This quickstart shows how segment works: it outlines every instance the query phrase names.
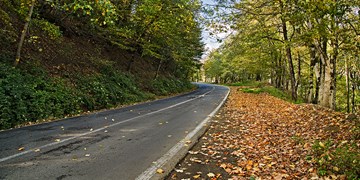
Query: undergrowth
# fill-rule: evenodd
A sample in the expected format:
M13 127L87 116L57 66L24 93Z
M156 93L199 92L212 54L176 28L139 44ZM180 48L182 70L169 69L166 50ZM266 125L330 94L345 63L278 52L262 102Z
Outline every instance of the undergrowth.
M27 64L25 68L21 69L12 67L1 62L0 67L0 129L6 129L32 122L49 120L78 114L84 112L108 108L112 108L121 105L153 99L158 95L161 96L185 91L192 87L189 82L175 79L162 77L150 83L150 91L140 89L135 78L114 69L108 68L102 72L84 75L82 74L72 75L70 79L63 77L52 77L44 70L37 66Z
M292 100L292 99L291 95L274 87L269 85L268 83L256 81L247 81L243 82L237 82L239 83L227 84L230 86L241 86L243 87L239 90L246 93L253 93L257 94L262 93L267 93L273 96L284 100L290 102L298 104L304 102L300 99L299 99L296 101Z
M177 78L165 78L161 77L163 78L157 78L157 79L152 81L151 86L151 92L157 95L163 96L164 95L168 95L170 94L183 92L192 88L193 88L193 86L189 81L176 79Z
M0 129L10 128L23 123L49 118L62 117L68 114L75 114L81 111L80 106L81 103L74 90L67 86L63 78L51 78L43 71L39 69L34 69L30 72L21 71L21 70L13 68L4 64L0 64Z
M328 140L324 142L319 141L315 141L312 147L313 153L313 157L312 161L318 166L318 171L317 173L321 176L336 174L342 174L346 175L347 179L360 179L360 162L359 149L355 143L348 145L341 145L344 143L336 144L331 141L332 140Z

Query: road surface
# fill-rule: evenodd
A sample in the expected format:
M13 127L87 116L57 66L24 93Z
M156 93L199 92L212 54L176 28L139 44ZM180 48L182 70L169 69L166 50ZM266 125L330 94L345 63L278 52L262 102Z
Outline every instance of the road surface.
M117 109L100 112L88 115L65 119L54 122L0 132L0 179L108 179L148 179L156 176L156 170L179 153L179 149L188 146L189 141L204 125L204 120L209 118L225 99L229 91L226 87L204 84L198 84L199 88L195 91L187 94L174 97Z

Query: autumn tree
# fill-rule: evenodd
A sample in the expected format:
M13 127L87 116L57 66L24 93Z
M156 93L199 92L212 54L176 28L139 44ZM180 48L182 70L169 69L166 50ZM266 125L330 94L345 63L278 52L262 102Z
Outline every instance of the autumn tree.
M145 56L154 58L158 66L155 76L156 78L161 70L164 63L175 64L175 69L181 67L190 72L202 54L203 48L201 41L201 29L197 18L201 6L200 1L196 0L169 1L161 0L99 0L95 1L81 0L76 1L60 0L58 1L49 0L45 1L29 1L31 6L27 6L24 8L29 14L30 18L34 11L35 18L44 19L57 25L70 34L91 36L111 44L116 47L130 51L138 56ZM21 49L21 45L25 38L26 30L29 24L28 18L26 19L24 29L22 32L18 49ZM15 6L21 8L21 4L26 4L27 0L18 0L13 2ZM127 67L129 72L135 59L134 57ZM19 62L18 56L15 64ZM188 78L188 75L183 76ZM82 24L80 26L75 24Z
M254 68L251 72L257 74L256 69L261 69L276 87L283 89L290 89L294 101L299 97L313 103L317 103L322 106L334 109L337 107L336 102L341 102L341 99L336 99L337 96L341 97L342 93L337 93L339 85L346 80L346 87L347 100L346 104L350 105L350 94L354 96L353 101L357 101L356 90L350 90L350 84L356 84L357 73L351 74L352 69L356 69L360 66L351 62L358 62L359 14L358 16L359 1L336 1L332 0L320 1L316 0L308 1L299 1L295 0L285 1L280 0L274 1L256 1L246 0L238 2L228 1L219 1L218 6L237 10L228 12L232 12L230 16L226 14L227 20L235 24L234 28L237 32L232 38L232 42L222 47L219 53L223 55L221 58L236 64L240 64L250 59ZM259 66L256 62L260 64L266 64L266 66ZM233 65L229 68L238 67ZM230 56L226 54L237 54Z

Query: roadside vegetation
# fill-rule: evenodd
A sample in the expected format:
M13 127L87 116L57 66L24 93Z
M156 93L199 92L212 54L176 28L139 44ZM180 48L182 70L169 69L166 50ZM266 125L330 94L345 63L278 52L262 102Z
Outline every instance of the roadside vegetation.
M303 101L299 99L295 101L292 98L290 93L288 92L283 91L277 88L266 82L258 81L246 81L242 82L227 84L229 86L236 86L241 87L240 91L247 93L253 93L257 94L262 93L267 93L273 96L284 100L290 102L297 103L295 104L303 103Z
M193 73L199 66L199 59L203 50L200 26L196 18L199 11L200 5L198 1L165 2L156 0L144 1L111 1L107 0L93 1L65 1L15 0L13 1L0 1L0 129L4 129L66 117L103 109L114 108L122 105L154 99L158 97L188 91L194 88L189 80Z
M155 99L158 96L164 96L187 91L193 88L189 81L172 78L160 78L152 81L145 87L139 85L137 80L133 75L110 69L103 73L82 75L72 75L71 79L64 77L53 77L43 69L35 66L29 65L23 70L15 69L11 66L1 63L0 78L0 129L5 129L21 125L36 123L80 114L86 112L97 110L113 108L123 105Z

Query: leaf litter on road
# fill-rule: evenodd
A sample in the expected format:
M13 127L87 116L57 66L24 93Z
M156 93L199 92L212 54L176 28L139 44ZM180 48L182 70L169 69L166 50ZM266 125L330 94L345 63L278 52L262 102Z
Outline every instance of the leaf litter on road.
M236 87L231 87L231 93L226 103L212 120L209 129L178 166L177 169L183 168L183 172L173 171L167 179L184 179L197 177L199 171L209 176L205 179L304 179L318 179L322 167L315 161L314 148L317 144L322 149L329 148L318 157L330 157L330 151L334 151L338 147L355 144L355 152L359 152L359 138L354 138L354 121L347 120L347 114L333 111L319 106L307 104L296 105L271 96L264 93L259 94L243 93ZM323 175L325 179L345 179L344 170L330 163L328 169ZM330 139L332 140L332 147L325 142Z

